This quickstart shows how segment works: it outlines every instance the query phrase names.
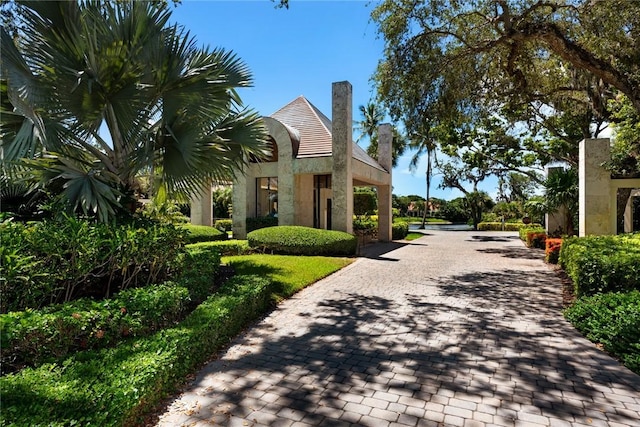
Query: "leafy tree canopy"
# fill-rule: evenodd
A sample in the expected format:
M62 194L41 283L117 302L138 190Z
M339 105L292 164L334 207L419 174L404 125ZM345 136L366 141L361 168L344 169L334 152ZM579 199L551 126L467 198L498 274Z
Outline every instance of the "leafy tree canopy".
M431 0L420 2L409 0L385 0L374 10L372 17L386 43L384 58L380 63L375 78L382 98L388 105L393 117L406 117L408 128L417 127L427 117L436 117L440 120L473 120L479 111L502 112L506 111L518 112L530 105L545 105L557 110L590 110L596 115L607 116L606 102L616 90L626 95L635 109L640 112L640 3L626 0L593 1L587 0L565 1L525 0Z

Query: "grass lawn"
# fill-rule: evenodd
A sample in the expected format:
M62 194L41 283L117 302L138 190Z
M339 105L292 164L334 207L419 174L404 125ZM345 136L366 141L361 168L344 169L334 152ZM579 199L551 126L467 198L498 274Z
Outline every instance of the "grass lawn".
M415 240L424 236L424 234L420 233L410 232L404 239L410 241Z
M254 255L226 256L222 258L222 262L233 267L237 275L257 275L271 279L275 285L273 297L275 301L283 300L309 285L352 263L354 259L338 257L271 255Z

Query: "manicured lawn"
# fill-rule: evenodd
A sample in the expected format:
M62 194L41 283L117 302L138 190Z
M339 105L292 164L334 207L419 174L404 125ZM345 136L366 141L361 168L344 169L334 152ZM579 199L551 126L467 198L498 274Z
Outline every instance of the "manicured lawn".
M226 256L222 258L222 263L232 265L237 275L258 275L269 279L275 283L273 297L276 302L288 297L305 287L323 278L355 261L349 258L312 256L306 257L283 255L255 255Z
M415 240L424 236L424 234L420 233L410 232L404 239L410 241Z

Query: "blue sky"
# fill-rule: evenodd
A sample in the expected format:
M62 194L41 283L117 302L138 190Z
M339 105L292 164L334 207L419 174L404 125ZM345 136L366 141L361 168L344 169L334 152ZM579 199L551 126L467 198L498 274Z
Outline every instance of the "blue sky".
M376 26L369 20L373 2L354 0L330 1L291 0L289 9L276 9L270 0L248 1L241 0L213 1L184 0L173 11L172 20L185 26L197 40L199 44L233 51L247 64L254 76L254 87L240 92L244 103L263 115L269 115L300 95L304 96L330 118L331 114L331 82L348 80L353 85L353 120L362 119L357 108L375 97L375 91L371 78L382 55L384 43L377 35ZM426 191L425 162L421 162L413 173L407 169L412 153L408 153L400 161L398 167L393 170L393 193L399 195L417 194L424 197ZM431 197L451 199L462 195L456 190L437 188L440 180L437 174L432 181ZM491 179L482 188L493 196L496 191L496 179Z

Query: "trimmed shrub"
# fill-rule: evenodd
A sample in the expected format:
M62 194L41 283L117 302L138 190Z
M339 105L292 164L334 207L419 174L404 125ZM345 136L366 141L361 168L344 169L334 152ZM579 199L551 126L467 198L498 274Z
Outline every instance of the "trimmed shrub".
M573 280L576 296L587 296L599 293L640 289L640 234L633 235L573 237L564 240L560 252L559 263Z
M39 368L30 368L0 378L0 393L2 397L2 411L0 415L0 425L45 425L49 426L90 425L113 426L141 424L145 412L152 408L166 395L173 392L196 367L206 361L244 327L267 310L270 305L270 282L258 276L239 276L231 279L214 295L210 297L183 321L175 327L160 331L148 337L132 339L114 348L81 352L59 364L47 364Z
M205 242L188 245L186 249L210 248L219 251L221 256L238 255L243 255L251 253L251 248L246 240L235 240L231 240L211 242Z
M217 251L193 250L187 256L183 265L184 272L177 281L126 290L107 300L99 301L84 299L53 306L37 311L30 310L0 315L0 339L2 343L1 364L3 374L28 366L37 366L43 363L59 360L77 351L113 346L130 337L147 335L181 320L188 313L188 308L205 299L213 290L214 280L220 261Z
M547 263L556 264L558 263L559 255L563 240L560 238L546 238L545 243L545 260Z
M278 218L273 216L264 216L262 217L250 218L246 218L246 225L247 233L262 228L278 226Z
M338 231L317 229L299 226L278 226L253 231L247 235L249 246L263 252L297 255L326 255L347 256L355 254L357 247L357 238L350 234Z
M408 234L409 230L409 227L408 223L404 222L400 222L396 223L392 223L392 239L395 240L401 240L406 238Z
M214 226L215 228L224 233L226 233L232 231L233 223L234 222L230 219L220 219L215 221Z
M226 232L223 232L216 228L204 225L185 224L180 226L182 228L188 232L186 239L187 244L194 243L212 241L226 240L227 236Z
M640 375L640 291L636 290L624 293L609 293L580 298L564 312L566 318L583 334L590 340L603 345L604 349L615 357L620 359L627 367Z
M378 224L377 220L369 216L358 216L353 219L353 228L354 234L359 237L369 237L374 239L377 238L378 228Z
M7 220L0 223L0 260L3 266L0 276L0 291L3 297L0 301L0 312L19 311L28 308L36 309L49 304L66 302L82 297L102 298L124 289L155 283L171 278L177 265L176 261L184 251L184 232L170 224L161 224L155 221L140 219L123 225L103 224L67 216L52 220L22 224Z
M522 241L526 243L527 241L527 233L531 232L540 233L545 233L546 231L541 225L537 224L530 224L525 227L521 227L519 230L519 236Z
M547 236L545 232L529 231L526 234L526 246L532 248L545 249L546 245L545 243Z
M526 224L518 222L505 222L504 224L501 222L480 222L478 225L478 231L519 231L525 228L531 228L533 224ZM537 225L539 228L539 224L534 224L533 226Z

